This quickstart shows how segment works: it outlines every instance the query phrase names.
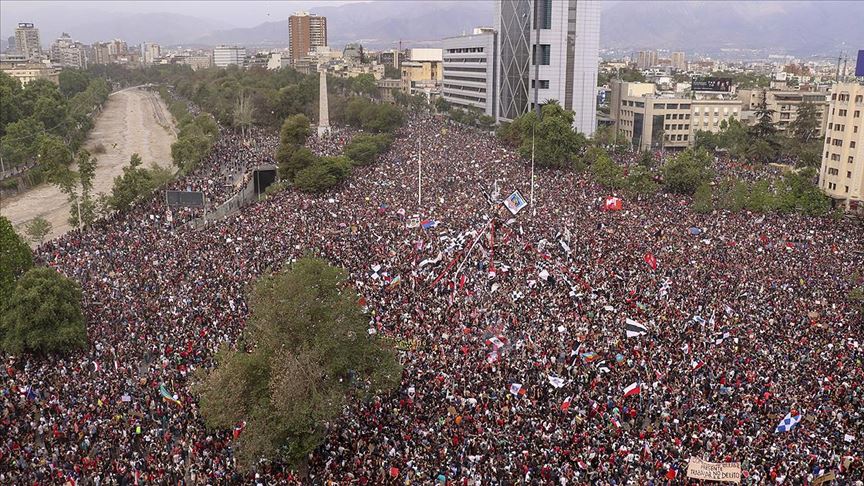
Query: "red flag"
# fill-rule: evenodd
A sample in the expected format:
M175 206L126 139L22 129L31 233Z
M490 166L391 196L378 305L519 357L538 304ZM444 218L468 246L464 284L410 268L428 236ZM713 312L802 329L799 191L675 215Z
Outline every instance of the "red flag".
M627 397L632 395L636 395L640 393L641 391L640 384L637 382L635 382L625 388L624 389L623 397Z
M568 411L571 405L572 397L573 396L568 396L564 401L561 406L561 411L566 412Z
M607 197L604 204L604 209L611 211L616 211L621 210L623 206L623 202L620 198L616 197Z
M646 263L650 266L652 270L656 270L657 268L657 261L655 256L650 252L649 252L645 254L644 259Z

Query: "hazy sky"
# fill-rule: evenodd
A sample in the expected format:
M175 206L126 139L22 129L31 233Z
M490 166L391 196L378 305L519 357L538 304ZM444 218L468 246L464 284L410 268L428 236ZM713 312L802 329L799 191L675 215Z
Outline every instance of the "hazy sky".
M293 12L299 10L307 10L317 6L336 6L347 3L354 3L359 0L256 1L77 1L9 1L3 0L0 4L0 19L2 19L2 30L14 29L14 24L33 16L40 16L72 8L91 11L95 13L100 11L125 14L163 12L182 14L207 19L235 27L249 27L268 21L287 18Z

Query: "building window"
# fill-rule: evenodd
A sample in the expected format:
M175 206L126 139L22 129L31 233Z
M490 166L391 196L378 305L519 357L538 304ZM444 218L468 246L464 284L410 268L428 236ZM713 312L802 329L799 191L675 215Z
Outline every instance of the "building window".
M848 163L851 164L854 162L854 158L853 156L849 156L848 159Z
M547 44L539 44L540 50L540 54L539 65L549 65L551 56L551 46ZM537 45L533 45L532 60L533 64L537 65Z
M539 88L542 89L549 89L549 85L550 81L548 80L539 80ZM531 80L531 87L535 89L535 80Z
M852 173L851 171L847 171L847 178L851 178L852 177Z
M860 110L855 110L853 113L853 118L860 118Z
M536 2L537 8L538 25L539 29L551 29L552 9L552 0L539 0Z
M856 148L856 142L854 141L850 141L850 148Z

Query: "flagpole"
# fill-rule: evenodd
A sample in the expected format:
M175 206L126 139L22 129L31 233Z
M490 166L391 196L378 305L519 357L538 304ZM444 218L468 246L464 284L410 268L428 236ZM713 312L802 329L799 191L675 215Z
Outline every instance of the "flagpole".
M535 136L534 138L535 128L536 124L532 126L532 147L531 172L530 203L532 207L532 215L536 216L536 208L534 204L534 195L535 177L534 173L535 161Z
M418 137L418 209L421 205L422 195L422 160L421 143Z

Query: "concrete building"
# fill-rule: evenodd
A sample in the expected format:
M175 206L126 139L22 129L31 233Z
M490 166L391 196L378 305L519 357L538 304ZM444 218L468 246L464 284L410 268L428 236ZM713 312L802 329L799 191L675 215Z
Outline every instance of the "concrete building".
M129 53L127 43L120 39L114 39L108 43L109 55L113 58L117 58L125 56Z
M327 38L327 26L326 17L319 16L300 11L289 17L289 56L292 63L304 56L313 51L318 47L323 47L328 45Z
M146 65L150 65L154 63L161 55L161 49L159 44L146 42L141 45L141 56L142 62Z
M813 104L816 110L820 136L824 135L827 122L829 105L827 93L792 90L764 90L767 108L773 111L771 119L777 128L782 131L786 130L790 124L797 119L798 107L805 102ZM742 115L742 120L751 125L757 122L755 112L762 101L763 89L738 89L737 94L742 103L744 111Z
M842 204L849 209L858 212L864 211L864 124L861 119L864 112L864 85L857 83L842 83L834 86L830 96L830 104L819 181L820 188L829 196Z
M409 60L401 63L401 70L402 90L407 94L425 93L427 96L440 89L443 78L443 50L439 48L435 49L424 48L420 49L409 49Z
M637 53L636 64L637 69L648 69L658 64L658 57L656 51L641 51Z
M42 58L42 50L39 31L32 23L18 23L15 33L15 49L18 54L23 55L26 60L35 62L39 62Z
M87 68L87 59L84 46L79 42L74 41L69 34L64 32L52 45L50 49L50 59L55 65L80 69Z
M213 65L213 61L212 56L208 54L197 53L183 56L178 56L178 64L189 65L194 72L200 69L207 69Z
M23 85L38 79L45 79L55 84L59 84L59 70L43 63L34 63L23 61L2 60L0 63L0 71L19 81Z
M497 33L498 81L497 100L498 120L511 120L549 100L556 100L566 109L575 112L574 126L580 132L590 136L596 128L596 89L599 55L600 4L595 0L497 0L495 29Z
M448 38L443 40L443 70L442 95L453 107L464 108L474 107L493 117L497 116L496 104L497 72L496 59L497 35L492 28L477 28L469 35Z
M671 52L671 66L673 70L680 71L686 71L687 65L684 52Z
M388 102L394 101L394 97L393 94L394 90L401 90L402 86L401 79L393 79L383 78L378 80L377 81L378 93L382 100Z
M91 55L88 59L88 64L95 65L105 65L112 62L108 43L93 43L91 46Z
M350 61L355 62L363 62L365 56L363 48L361 44L357 43L348 43L343 50L343 58Z
M216 67L223 68L232 65L236 65L242 67L245 65L246 51L245 47L220 45L213 49L213 63Z
M670 150L683 149L692 145L697 131L719 132L722 121L731 118L740 120L741 112L741 105L738 99L726 94L700 95L694 98L676 93L657 93L654 83L631 83L612 80L610 92L610 115L614 127L629 140L634 148L641 150Z

